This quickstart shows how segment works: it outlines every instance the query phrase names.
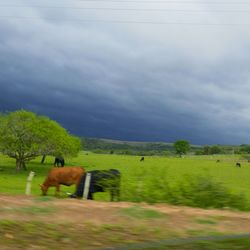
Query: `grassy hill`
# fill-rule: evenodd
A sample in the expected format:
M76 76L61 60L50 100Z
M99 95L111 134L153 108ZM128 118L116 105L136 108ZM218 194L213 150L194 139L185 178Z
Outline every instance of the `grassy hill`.
M114 140L110 139L88 138L81 138L84 149L84 150L93 151L97 153L111 153L109 152L121 154L140 155L166 155L173 154L175 151L173 144L174 143L160 142L148 142L128 141ZM195 145L191 145L191 153L196 153L194 152L202 148L200 147L202 146Z

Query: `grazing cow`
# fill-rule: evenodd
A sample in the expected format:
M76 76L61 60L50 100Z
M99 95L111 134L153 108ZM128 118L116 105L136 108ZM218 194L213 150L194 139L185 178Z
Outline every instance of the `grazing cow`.
M238 161L236 164L236 167L241 167L241 165Z
M141 157L140 161L144 161L144 157Z
M55 166L59 167L61 164L61 167L64 167L65 162L63 157L59 156L57 156L56 158L55 156L54 166Z
M86 173L84 169L80 167L66 167L64 168L52 168L49 172L44 182L41 186L42 194L46 196L49 187L55 187L56 189L56 193L54 194L58 195L60 191L60 185L63 185L70 186L75 183L76 187L77 187L83 174Z
M219 159L215 162L219 163L221 161Z
M108 170L97 170L89 171L87 172L91 174L91 179L89 188L88 199L93 200L93 193L97 192L101 192L110 191L111 199L111 201L113 201L116 195L116 197L119 202L120 198L120 173L118 170L114 169L110 169ZM73 198L82 197L84 192L85 182L86 178L86 174L84 174L81 179L76 192L69 197Z

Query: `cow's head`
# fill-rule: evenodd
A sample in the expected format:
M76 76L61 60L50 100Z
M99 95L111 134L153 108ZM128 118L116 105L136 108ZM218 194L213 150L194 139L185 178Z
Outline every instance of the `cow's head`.
M43 184L40 184L40 187L43 195L47 195L47 193L48 187Z

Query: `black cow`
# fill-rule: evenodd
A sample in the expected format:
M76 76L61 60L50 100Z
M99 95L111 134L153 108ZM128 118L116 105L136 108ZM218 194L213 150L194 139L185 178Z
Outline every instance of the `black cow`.
M236 167L241 167L241 165L238 161L236 164Z
M61 164L61 167L64 167L65 163L64 158L60 156L56 156L58 157L55 157L54 166L55 166L59 167Z
M87 171L89 172L86 172L91 174L91 179L89 188L88 199L93 200L93 193L109 191L111 195L111 201L113 201L115 197L119 202L120 198L120 177L121 175L119 171L115 169L110 169L108 170L99 170ZM76 192L69 197L73 198L82 197L83 195L85 184L87 174L84 174L81 179L80 184L79 184Z
M144 161L144 157L141 157L140 161Z

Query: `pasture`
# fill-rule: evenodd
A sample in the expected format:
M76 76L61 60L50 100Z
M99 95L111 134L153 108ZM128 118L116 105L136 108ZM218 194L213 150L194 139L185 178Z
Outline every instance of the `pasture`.
M210 177L214 180L221 183L231 191L236 194L244 194L250 202L250 163L241 160L241 168L237 168L235 164L241 156L187 156L183 158L167 157L145 157L145 162L140 162L141 157L137 156L117 155L109 155L81 152L77 158L66 159L66 166L82 166L87 170L116 168L121 171L122 175L121 190L121 197L122 201L126 201L141 202L145 201L150 203L161 202L165 202L165 198L169 187L173 187L178 183L182 183L187 176L197 176ZM24 194L25 187L28 174L32 169L36 174L32 183L32 195L38 196L41 195L39 184L43 182L48 171L52 166L55 158L47 157L44 165L40 165L41 158L37 158L27 164L28 171L15 172L15 161L0 154L0 193L7 194ZM74 186L69 187L61 186L61 197L65 197L67 192L74 192ZM95 194L95 199L104 201L109 200L109 195L106 193ZM53 196L55 191L52 187L47 195ZM215 161L220 158L220 163Z
M242 193L246 195L247 200L250 201L250 163L241 161L241 168L236 168L235 163L239 160L239 156L202 157L198 156L181 158L159 157L145 157L145 162L140 162L140 156L103 155L81 152L77 158L66 159L66 166L83 166L87 170L116 168L122 173L121 186L121 198L123 202L109 202L109 193L100 193L94 194L95 201L85 201L74 199L65 199L67 192L74 192L74 187L61 186L61 199L54 198L54 188L50 189L47 197L42 197L39 184L43 182L54 161L53 157L47 157L45 164L41 166L39 157L27 164L28 171L15 172L15 161L2 155L0 155L0 248L7 249L75 249L109 249L120 245L126 247L132 244L130 249L164 249L170 244L168 249L229 249L249 249L250 240L249 233L250 212L245 212L213 209L205 210L198 208L171 206L164 204L146 204L150 203L168 203L168 190L180 183L185 183L187 176L199 175L220 182L231 191L236 194ZM32 183L32 197L24 197L27 177L31 170L36 173ZM219 157L220 163L215 162ZM143 203L132 203L128 201L137 202ZM208 237L207 241L202 237ZM221 188L217 194L220 195ZM152 248L153 243L156 247Z

